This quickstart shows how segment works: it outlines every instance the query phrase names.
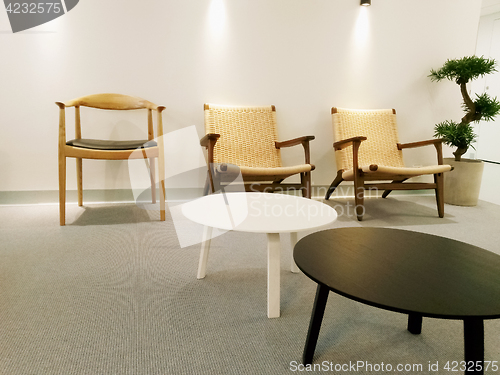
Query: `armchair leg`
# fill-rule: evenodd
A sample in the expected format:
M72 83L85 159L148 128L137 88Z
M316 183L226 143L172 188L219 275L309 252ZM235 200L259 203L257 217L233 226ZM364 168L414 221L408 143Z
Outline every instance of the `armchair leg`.
M309 172L304 172L306 173L301 173L301 177L302 189L301 187L302 192L302 196L306 198L311 198L311 173Z
M77 181L78 201L78 206L83 206L83 193L82 172L82 158L76 158L77 177Z
M327 200L329 199L331 195L337 187L343 180L342 175L343 170L339 170L336 177L328 189L326 194L325 196L325 200Z
M160 182L159 186L160 192L160 221L165 221L166 219L165 202L166 198L165 191L165 182L163 178ZM156 185L155 188L156 190Z
M203 195L204 196L208 195L210 192L210 179L209 172L207 172L207 176L206 181L204 186Z
M212 194L216 192L215 188L216 183L215 178L215 163L209 163L208 166L207 177L209 185L209 187L208 192Z
M66 157L63 155L59 155L59 205L60 223L61 227L65 225L65 212L66 190Z
M387 190L386 189L382 195L382 198L386 198L392 191L393 190L388 189ZM406 178L404 179L399 180L395 180L391 183L395 184L396 183L401 183L407 180Z
M439 217L442 218L444 217L444 178L443 173L439 173L434 175L434 180L437 186L435 190L438 213Z
M152 204L155 204L156 202L156 192L155 173L155 160L154 158L150 158L150 172L151 188L151 192Z
M165 169L164 162L165 164L163 149L163 144L161 141L160 146L161 148L159 154L157 163L158 167L159 192L160 208L160 221L166 221L166 199L165 176ZM151 178L152 190L156 195L155 169L154 158L150 158L151 161L150 166L150 174ZM152 192L152 198L154 204L156 201L155 197Z
M361 176L357 176L354 180L354 190L355 204L355 208L356 216L358 221L362 221L365 212L364 203L364 178Z

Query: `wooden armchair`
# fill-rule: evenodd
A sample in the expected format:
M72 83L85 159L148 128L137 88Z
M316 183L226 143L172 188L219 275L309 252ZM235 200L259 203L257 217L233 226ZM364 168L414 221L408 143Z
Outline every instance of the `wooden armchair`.
M208 161L209 165L206 192L219 190L233 180L235 175L241 172L246 191L259 191L270 192L278 190L295 189L300 189L304 197L311 198L311 172L315 167L310 162L309 141L313 140L315 136L306 136L282 142L277 141L276 113L274 106L251 107L240 107L205 104L204 109L206 134L199 143L208 149ZM304 164L286 167L282 165L280 149L302 144L306 158ZM282 183L283 179L300 173L300 183Z
M76 157L77 173L78 205L83 206L82 159L121 160L132 158L149 159L151 185L152 203L156 203L155 164L155 158L158 158L158 164L160 184L160 220L165 221L165 201L164 176L163 145L154 141L153 117L152 113L154 109L157 113L157 136L161 144L163 132L162 125L162 112L165 108L140 98L119 94L96 94L82 97L66 102L56 102L60 109L59 122L59 188L60 226L65 225L66 179L66 157ZM148 129L148 140L117 141L82 138L80 111L80 107L88 107L106 110L130 110L147 109ZM66 107L75 107L75 138L66 142L65 112Z
M387 197L392 190L406 190L435 189L439 217L444 217L443 182L443 173L452 170L451 165L443 165L442 148L442 141L438 139L404 144L399 143L397 130L396 113L395 109L367 110L360 110L336 108L332 108L332 117L334 136L337 141L333 145L335 151L338 173L327 192L325 197L326 201L343 180L354 181L355 206L357 219L361 221L364 213L364 189L384 189L383 198ZM430 166L409 168L404 166L402 154L402 149L425 146L434 145L437 152L437 165ZM434 183L403 182L410 178L427 174L434 174ZM394 180L389 183L365 183L371 181L382 181L384 180Z

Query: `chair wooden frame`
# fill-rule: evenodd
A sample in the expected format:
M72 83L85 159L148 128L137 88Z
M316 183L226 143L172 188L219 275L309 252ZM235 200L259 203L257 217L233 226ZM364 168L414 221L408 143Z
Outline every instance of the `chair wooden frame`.
M59 193L60 225L65 226L66 180L66 158L71 157L76 158L78 201L79 206L83 206L82 159L112 160L141 159L149 159L151 185L152 203L156 203L155 162L155 158L158 158L158 165L160 184L160 220L165 221L164 156L162 134L163 136L162 112L166 107L159 106L141 98L119 94L106 93L85 96L65 102L55 102L59 109L59 138L58 145L59 175ZM143 143L154 140L153 116L152 111L157 111L157 129L158 141L141 147L139 151L136 147L116 149L79 147L72 145L72 141L82 140L80 110L81 106L107 110L130 110L147 109L148 129L148 140ZM69 107L75 107L75 140L66 141L66 115L64 110Z
M277 173L273 173L273 168L265 168L266 172L260 175L256 174L247 174L243 171L241 172L245 191L259 191L264 192L285 191L289 189L299 189L304 197L311 198L311 171L316 168L310 161L310 149L309 142L316 138L313 136L303 136L297 138L281 142L275 141L274 146L277 150L298 145L302 145L304 150L305 165L310 166L309 170L304 170L299 172L287 173L280 172L280 168L276 168ZM237 165L231 163L231 161L219 163L215 161L215 146L222 134L208 133L200 140L200 144L207 149L207 155L208 169L207 182L205 186L205 194L217 191L224 187L224 183L232 181L234 177L234 172L238 174L239 170ZM282 183L283 180L295 174L300 174L300 183ZM213 105L209 104L204 104L204 110L209 111ZM256 137L259 135L248 132L249 137ZM275 105L268 107L275 113Z
M359 136L337 141L333 144L334 151L339 151L352 145L352 178L350 178L354 183L354 188L355 208L357 219L361 221L364 214L364 191L368 189L377 189L384 190L381 198L385 198L394 190L416 190L431 189L435 190L436 200L439 218L444 217L444 207L443 188L444 184L443 173L453 169L450 165L443 165L442 146L442 139L434 139L417 142L407 143L396 143L397 150L421 147L431 145L435 147L437 155L437 166L438 173L430 173L423 171L420 173L415 173L418 168L398 168L394 168L395 173L389 173L382 167L376 164L371 164L363 169L359 162L359 153L360 147L367 137L363 136ZM337 187L344 179L344 169L339 169L336 177L328 189L324 200L328 200ZM433 174L434 179L434 183L422 183L414 182L404 183L407 179L424 174ZM391 183L382 182L366 183L372 181L380 181L383 180L393 180ZM333 107L331 111L332 115L337 113L337 108ZM396 115L396 110L392 108L392 113Z

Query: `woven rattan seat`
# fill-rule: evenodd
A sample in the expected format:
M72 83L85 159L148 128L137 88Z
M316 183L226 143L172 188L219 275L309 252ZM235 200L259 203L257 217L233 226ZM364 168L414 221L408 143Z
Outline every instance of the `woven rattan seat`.
M396 118L396 111L392 109L366 110L338 108L332 108L333 133L336 141L334 145L337 165L337 176L328 189L325 199L329 198L339 184L345 180L354 182L357 220L362 220L364 212L364 189L384 189L383 198L387 197L392 190L435 189L439 216L444 217L443 182L443 173L452 170L451 165L443 165L442 152L442 141L438 139L404 144L399 143ZM403 160L402 149L407 148L420 147L426 145L434 145L437 152L437 165L414 168L405 167ZM409 178L427 174L434 175L434 183L403 183ZM393 179L392 183L374 183L366 184L365 181L382 181Z
M314 136L306 136L283 142L278 142L275 106L229 106L209 104L205 104L205 136L200 143L208 149L209 177L207 187L214 191L219 190L228 173L234 173L236 168L243 178L246 190L259 191L269 191L289 189L300 189L304 196L310 197L311 181L310 174L314 167L310 162L309 149L309 141L314 139ZM305 159L304 164L292 166L283 166L280 149L300 144L304 147ZM283 180L296 174L300 174L301 180L300 184L282 184Z

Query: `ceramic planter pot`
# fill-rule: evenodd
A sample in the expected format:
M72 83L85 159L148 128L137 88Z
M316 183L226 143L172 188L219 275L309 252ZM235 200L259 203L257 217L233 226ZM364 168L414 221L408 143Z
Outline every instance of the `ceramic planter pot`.
M480 160L466 159L462 158L460 162L455 161L454 158L444 158L444 164L448 164L452 166L454 170L444 173L444 202L448 204L463 206L473 206L477 205L480 189L484 164L484 162Z

